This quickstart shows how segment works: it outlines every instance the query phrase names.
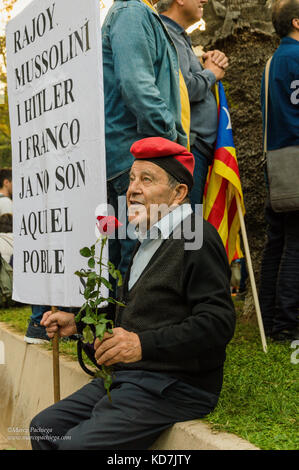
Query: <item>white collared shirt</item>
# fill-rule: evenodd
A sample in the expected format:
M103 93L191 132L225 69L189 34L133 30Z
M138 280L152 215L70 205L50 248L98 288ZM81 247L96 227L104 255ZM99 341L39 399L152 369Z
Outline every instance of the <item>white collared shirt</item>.
M170 235L177 226L188 216L192 213L191 204L182 204L171 211L152 226L144 236L136 232L138 238L141 244L137 252L134 257L130 273L130 278L128 284L129 291L137 281L149 262L164 240L169 238Z

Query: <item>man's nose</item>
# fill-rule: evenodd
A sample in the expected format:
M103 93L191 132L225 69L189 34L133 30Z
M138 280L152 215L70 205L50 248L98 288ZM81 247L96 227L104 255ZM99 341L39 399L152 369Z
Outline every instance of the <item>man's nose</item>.
M136 179L135 179L131 181L130 182L128 190L128 193L132 193L130 194L136 193L140 193L141 191L140 182Z

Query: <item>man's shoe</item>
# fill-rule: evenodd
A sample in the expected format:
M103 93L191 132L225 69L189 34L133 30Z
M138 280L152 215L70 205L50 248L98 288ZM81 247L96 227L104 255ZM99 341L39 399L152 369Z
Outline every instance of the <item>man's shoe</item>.
M42 344L47 342L51 340L50 339L47 334L46 332L46 328L36 323L32 320L30 320L27 330L26 334L24 337L24 341L30 344Z
M292 330L285 329L271 334L271 337L273 341L278 342L291 341L295 340L299 340L299 329L298 327Z

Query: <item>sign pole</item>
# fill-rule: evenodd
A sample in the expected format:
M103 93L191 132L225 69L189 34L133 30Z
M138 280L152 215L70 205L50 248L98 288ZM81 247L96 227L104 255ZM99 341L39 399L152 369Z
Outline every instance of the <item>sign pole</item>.
M59 353L59 336L56 332L52 341L53 355L53 377L54 399L54 403L56 403L61 400L60 399L60 374ZM57 312L57 308L53 306L51 307L52 313L52 314Z
M245 224L240 202L240 198L237 190L235 188L235 194L240 222L242 235L244 246L248 267L249 274L253 295L255 306L258 324L260 332L261 339L264 352L267 353L267 345L266 340L261 313L258 297L255 280L252 264L248 241L246 231Z

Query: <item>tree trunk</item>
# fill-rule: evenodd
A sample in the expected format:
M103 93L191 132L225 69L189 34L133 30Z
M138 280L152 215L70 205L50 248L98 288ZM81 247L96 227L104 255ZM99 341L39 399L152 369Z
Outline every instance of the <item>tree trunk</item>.
M273 28L271 20L271 0L210 0L204 10L204 18L206 22L206 30L201 39L203 47L214 43L219 39L224 39L230 36L242 28L248 28L252 31L259 32L269 35L273 34ZM196 43L198 33L193 36Z

